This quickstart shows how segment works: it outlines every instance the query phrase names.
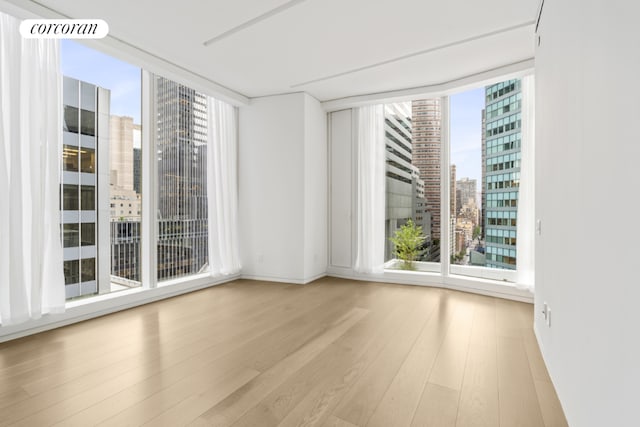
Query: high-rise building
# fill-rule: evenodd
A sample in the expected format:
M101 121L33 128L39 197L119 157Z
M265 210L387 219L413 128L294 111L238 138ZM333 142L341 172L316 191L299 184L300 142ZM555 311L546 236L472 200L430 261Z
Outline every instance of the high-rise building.
M113 115L110 118L110 144L109 148L110 160L109 168L110 172L110 208L111 282L128 287L139 286L141 281L140 240L141 194L135 191L136 182L134 141L136 129L140 131L140 125L133 124L133 118Z
M133 166L134 186L134 190L137 194L141 194L141 173L142 169L141 165L142 161L141 152L141 148L135 148L134 146L133 153ZM135 133L135 128L134 131Z
M110 178L110 185L122 189L133 190L133 117L110 115L110 135L109 148L110 160L109 164Z
M482 178L481 187L481 206L480 213L481 217L480 221L481 227L481 236L484 237L485 235L486 213L486 187L487 189L486 180L486 112L483 108L481 115L481 170L482 170L481 174ZM485 106L487 101L485 95Z
M457 185L456 187L457 179L457 169L455 164L452 164L450 174L450 215L455 217L458 207L456 195L457 193Z
M423 235L427 238L427 242L430 241L431 231L430 229L431 225L431 219L427 207L427 202L424 193L424 182L419 176L419 170L414 165L410 165L412 173L412 197L413 195L412 218L413 222L423 230Z
M467 264L471 263L471 256L470 252L477 250L477 246L483 247L480 241L473 243L473 240L476 234L476 229L479 224L479 211L477 201L477 186L476 188L477 179L465 178L456 181L456 208L457 212L456 217L456 251L460 257L461 250L471 249L465 256L458 259L456 263ZM461 241L460 234L465 237ZM462 242L464 246L457 246Z
M441 152L441 108L439 99L423 99L412 101L411 107L411 118L413 130L413 152L412 163L419 169L419 176L424 182L424 191L428 209L431 217L431 238L440 240L441 226L440 210L441 200L440 192L441 186L440 170Z
M453 256L456 251L456 246L455 244L456 240L455 236L456 230L456 224L457 220L455 212L457 211L456 198L456 182L457 170L455 164L451 164L450 169L450 195L449 193L450 201L450 226L449 231L450 237L449 242L450 240L449 254Z
M113 115L110 118L110 136L109 147L110 161L109 165L110 177L110 207L111 221L122 221L139 220L141 213L141 202L140 193L134 190L135 179L134 138L134 130L136 126L133 122L133 118Z
M63 255L66 299L108 292L110 288L109 273L109 258L98 254L99 242L107 240L109 236L99 230L107 230L108 216L98 214L109 202L108 182L100 172L108 167L110 91L66 76L63 80L63 172L61 176L61 228L63 239Z
M208 267L208 222L207 199L207 99L205 95L183 85L161 77L156 77L154 86L155 92L157 120L158 180L158 219L159 223L158 262L158 279L161 280L199 272Z
M455 214L459 215L464 205L477 205L476 201L477 189L477 180L466 177L456 181L456 210ZM468 202L472 199L472 203Z
M485 160L483 166L484 197L485 215L486 266L495 268L516 269L516 242L517 212L520 172L521 123L521 81L516 79L485 87L486 104L484 114L485 120L483 146Z
M386 173L385 252L385 261L394 258L393 253L394 247L389 238L394 236L395 232L410 219L414 218L417 205L416 197L420 187L411 164L412 154L412 133L410 103L392 103L384 106L385 123Z

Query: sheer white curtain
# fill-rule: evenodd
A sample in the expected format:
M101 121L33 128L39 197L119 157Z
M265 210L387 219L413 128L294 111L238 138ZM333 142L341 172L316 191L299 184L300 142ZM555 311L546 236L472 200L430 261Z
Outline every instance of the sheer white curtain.
M209 263L212 275L229 275L239 272L241 267L239 252L238 207L237 148L237 109L227 103L208 97L208 116L209 130L207 175L208 183L209 254Z
M517 263L516 282L518 287L533 292L535 280L534 276L535 210L534 198L535 194L535 178L534 174L535 158L535 133L534 100L535 88L534 75L523 77L521 84L522 90L522 99L521 116L522 120L521 137L521 153L519 194L517 218Z
M0 215L0 320L4 326L38 318L44 313L64 311L65 295L60 227L59 198L61 150L61 77L59 63L59 43L52 40L22 39L19 32L19 20L0 12L0 194L4 202Z
M384 105L374 105L354 109L356 146L357 146L357 230L355 271L362 273L381 274L384 270L384 244L385 234L384 230L385 210L385 154L384 131Z

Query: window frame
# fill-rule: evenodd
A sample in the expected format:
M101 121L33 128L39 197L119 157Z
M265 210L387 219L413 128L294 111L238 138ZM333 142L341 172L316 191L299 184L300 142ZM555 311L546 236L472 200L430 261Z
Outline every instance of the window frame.
M430 278L433 273L438 273L446 283L448 278L460 278L474 280L488 280L504 282L515 285L517 278L517 270L510 270L488 267L457 265L450 262L449 256L443 256L443 254L449 254L454 243L451 238L450 208L451 170L451 150L450 95L475 87L486 86L501 80L518 79L522 77L514 77L506 79L499 76L485 82L452 89L446 93L439 96L441 108L441 144L440 167L441 195L440 217L450 219L446 221L441 220L440 227L441 231L440 248L441 253L440 262L415 262L416 270L408 272L393 268L394 259L385 263L385 274L413 274L424 275L424 273L432 273L424 276ZM408 97L407 101L437 97L438 96L419 95ZM520 120L521 113L505 116L507 117L518 116L514 119ZM523 102L520 98L517 102Z

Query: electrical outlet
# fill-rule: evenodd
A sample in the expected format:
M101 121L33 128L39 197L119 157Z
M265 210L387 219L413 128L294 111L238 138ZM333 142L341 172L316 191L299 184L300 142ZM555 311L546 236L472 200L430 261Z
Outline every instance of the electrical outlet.
M551 325L551 310L548 306L547 308L546 321L547 326L550 327Z

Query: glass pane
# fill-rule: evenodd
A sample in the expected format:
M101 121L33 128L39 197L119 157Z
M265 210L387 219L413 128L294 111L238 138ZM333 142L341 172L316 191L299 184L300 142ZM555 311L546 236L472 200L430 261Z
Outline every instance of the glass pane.
M63 184L63 210L76 211L79 209L79 200L78 185Z
M95 122L95 112L82 109L80 114L81 126L81 134L91 136L95 136L96 123Z
M95 258L87 258L81 260L81 282L86 282L95 280L96 278Z
M96 236L95 223L81 223L81 246L91 246L95 245L96 240Z
M78 108L66 105L64 107L64 117L63 130L69 132L78 133L79 113Z
M94 186L89 186L84 185L80 186L81 198L81 210L86 210L91 211L95 210L95 190L96 190Z
M95 150L90 148L83 148L80 150L81 168L81 172L86 173L95 173Z
M79 244L79 229L78 224L62 224L63 234L63 247L77 247Z
M415 269L423 268L422 262L440 262L440 166L441 120L439 99L424 99L411 102L389 104L385 105L386 190L385 243L385 259L388 268Z
M207 149L207 100L205 95L183 85L156 75L154 83L157 119L158 219L158 244L157 248L158 270L158 281L208 271L208 230L206 167Z
M68 145L63 145L63 170L73 172L77 172L79 169L78 165L79 161L78 155L80 150L76 147Z
M511 80L450 96L451 126L451 172L452 201L451 218L452 228L451 263L456 264L505 269L515 269L517 210L519 174L520 136L520 80Z
M64 265L63 267L65 279L65 284L72 284L80 282L79 271L79 260L72 260L70 261L64 261Z

